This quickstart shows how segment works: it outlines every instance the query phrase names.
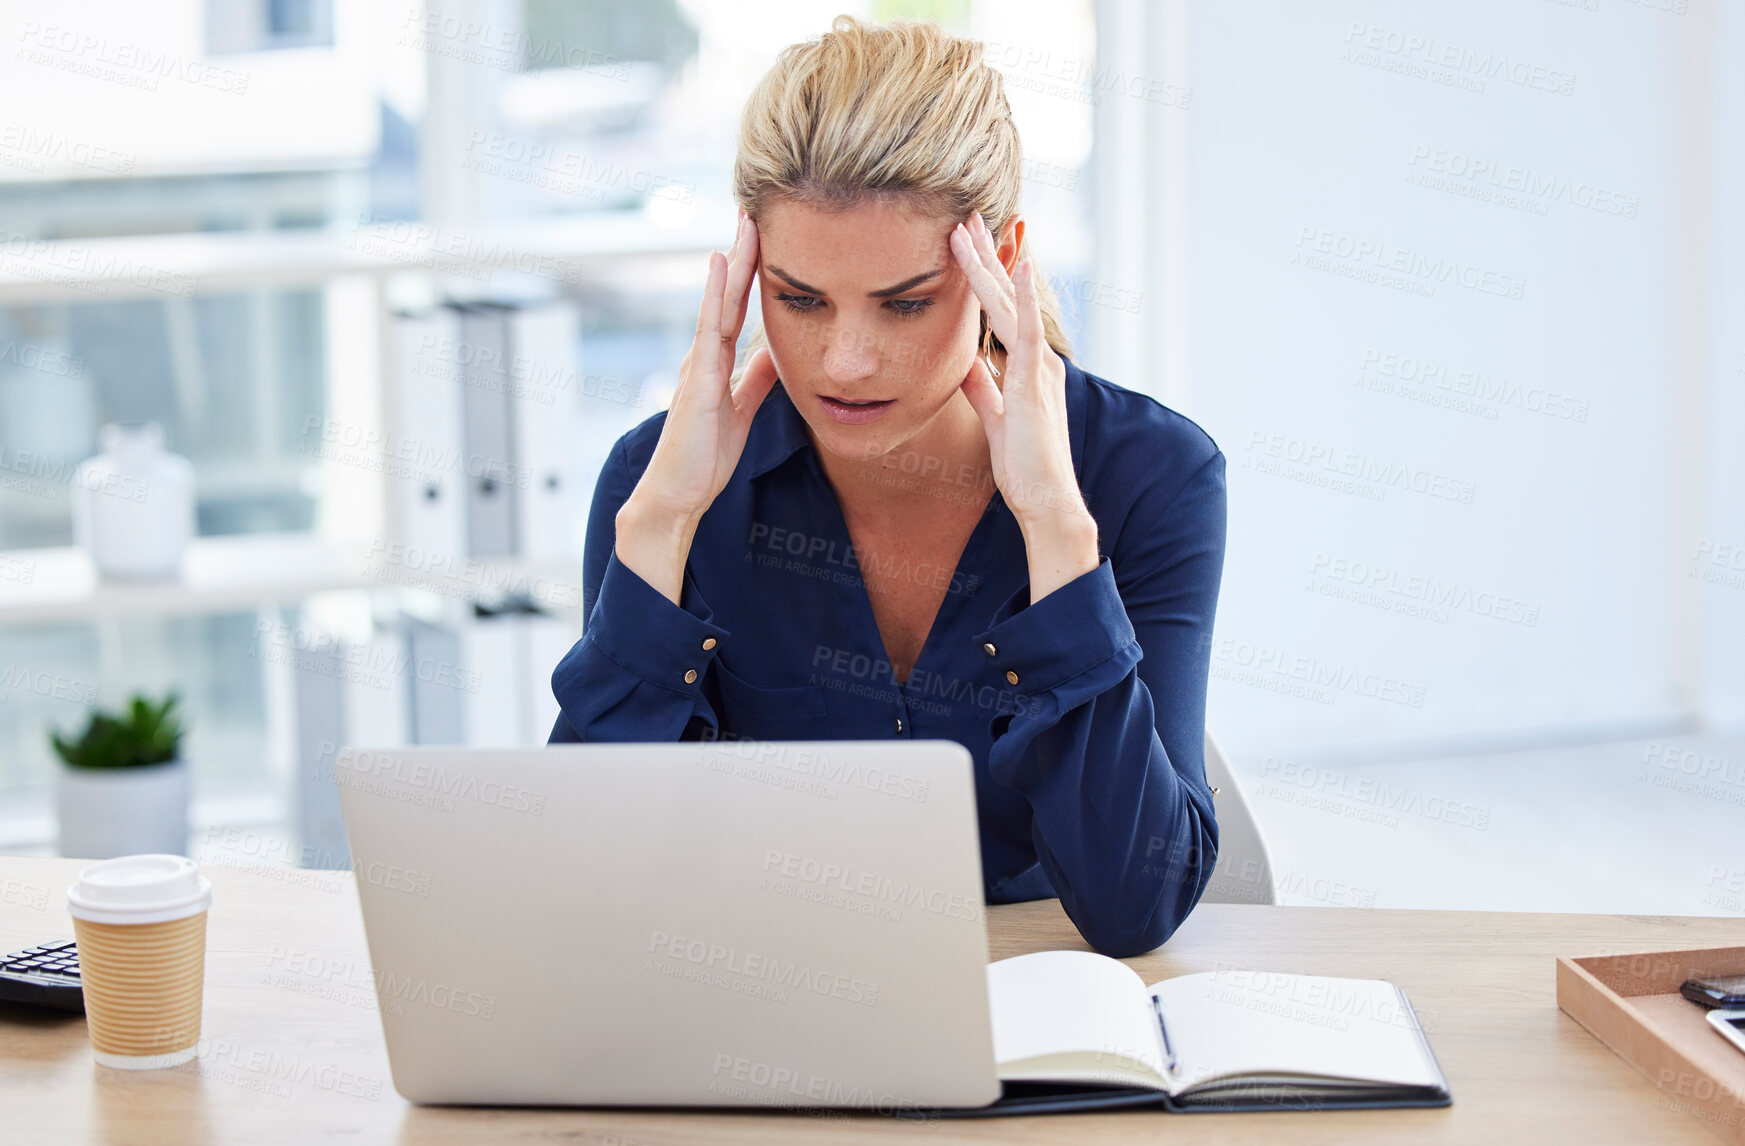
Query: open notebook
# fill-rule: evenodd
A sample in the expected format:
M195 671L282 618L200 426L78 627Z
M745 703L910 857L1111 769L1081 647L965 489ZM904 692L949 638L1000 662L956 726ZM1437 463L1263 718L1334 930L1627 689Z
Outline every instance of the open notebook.
M943 1112L956 1115L1019 1113L1154 1104L1173 1110L1298 1110L1343 1107L1444 1106L1452 1101L1443 1075L1405 993L1386 981L1231 971L1189 974L1149 986L1122 962L1088 952L1055 951L1021 956L993 963L988 969L995 1055L1005 1094L993 1107Z

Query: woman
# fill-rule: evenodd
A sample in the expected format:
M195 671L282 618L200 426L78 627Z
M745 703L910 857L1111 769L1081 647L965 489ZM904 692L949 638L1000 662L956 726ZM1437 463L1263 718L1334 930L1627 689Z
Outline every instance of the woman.
M1025 254L1019 143L997 72L981 63L982 46L923 24L866 25L844 15L824 37L787 48L746 105L734 175L741 222L730 253L713 252L696 332L669 409L623 435L602 467L583 559L586 634L555 669L552 688L562 708L551 742L912 737L955 739L974 756L986 900L995 904L1056 896L1091 946L1118 957L1158 947L1190 912L1211 873L1218 835L1203 763L1204 699L1225 532L1224 456L1199 427L1147 397L1087 374L1072 362L1052 294ZM764 320L741 376L731 377L754 276Z

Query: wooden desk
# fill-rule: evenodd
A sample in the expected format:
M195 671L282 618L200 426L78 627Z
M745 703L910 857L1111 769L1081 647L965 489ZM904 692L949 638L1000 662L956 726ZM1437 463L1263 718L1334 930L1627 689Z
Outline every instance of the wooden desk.
M1148 982L1182 973L1237 968L1393 979L1413 998L1449 1080L1455 1105L1439 1110L1190 1115L1146 1111L922 1122L859 1114L799 1115L413 1107L394 1092L372 992L356 891L349 875L264 865L253 871L207 866L217 900L209 924L202 1056L184 1068L135 1074L94 1066L82 1018L0 1004L0 1140L9 1143L235 1144L339 1140L362 1143L581 1143L596 1146L894 1140L918 1144L962 1141L1256 1143L1460 1142L1713 1143L1715 1139L1555 1006L1554 956L1745 943L1745 920L1202 905L1162 951L1130 961ZM0 952L72 935L63 893L83 861L0 857ZM1085 946L1054 900L991 909L992 957Z

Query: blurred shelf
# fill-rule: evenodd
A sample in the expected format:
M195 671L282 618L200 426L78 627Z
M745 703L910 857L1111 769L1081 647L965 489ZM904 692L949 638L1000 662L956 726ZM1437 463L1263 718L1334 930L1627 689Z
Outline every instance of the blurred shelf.
M0 248L0 304L45 301L95 301L129 297L182 296L267 287L306 285L347 274L383 275L415 270L485 280L496 273L530 275L555 282L574 281L587 264L636 256L699 254L731 244L734 207L698 203L688 218L663 221L643 211L609 211L472 228L456 228L418 221L361 222L340 227L113 237L47 241L8 236Z
M412 561L379 545L339 545L307 533L261 533L196 539L189 548L181 580L156 582L108 581L100 579L87 553L74 546L0 552L0 626L81 622L110 617L247 612L263 605L294 603L324 591L352 589L413 589L449 597L487 599L523 590L549 611L580 613L581 563L497 561Z

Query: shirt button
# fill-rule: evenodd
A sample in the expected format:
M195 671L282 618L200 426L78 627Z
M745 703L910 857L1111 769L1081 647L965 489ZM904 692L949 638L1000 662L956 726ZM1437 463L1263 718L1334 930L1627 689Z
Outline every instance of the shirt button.
M1006 674L1006 678L1010 684L1016 685L1019 681L1019 677L1017 673L1009 670Z
M686 671L683 680L688 684L693 683L697 680L698 674L694 668Z
M997 650L995 645L991 642L984 642L982 647L984 651L989 657L993 657L997 655Z
M900 734L904 729L903 719L900 716L895 718L895 731Z
M712 637L706 637L701 644L701 648L705 651L711 650L717 645L717 640Z

